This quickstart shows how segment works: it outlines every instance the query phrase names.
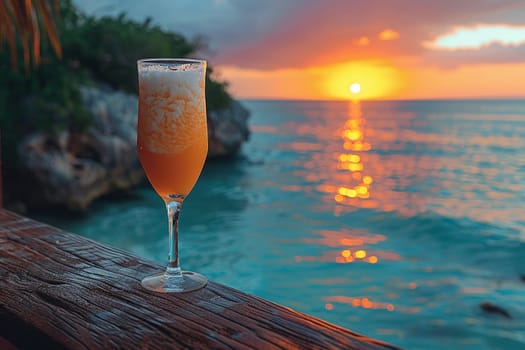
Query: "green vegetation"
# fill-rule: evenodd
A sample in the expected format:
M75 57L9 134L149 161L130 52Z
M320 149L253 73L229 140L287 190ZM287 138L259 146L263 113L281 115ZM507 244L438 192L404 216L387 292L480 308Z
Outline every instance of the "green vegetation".
M61 59L57 58L49 41L41 41L41 64L29 66L28 72L24 71L23 54L18 55L19 63L14 67L11 61L11 56L6 43L0 43L0 126L2 133L2 147L4 170L7 163L10 167L15 167L17 142L28 131L37 129L52 132L63 130L83 131L90 125L91 117L82 105L79 86L83 84L102 84L133 93L137 92L136 60L140 58L149 57L185 57L193 55L199 48L197 44L190 42L179 34L163 31L149 20L141 23L130 20L123 14L116 18L95 18L78 12L72 4L71 0L62 0L60 4L60 15L58 23L58 33L63 53ZM212 71L210 67L207 78L207 106L209 110L224 108L230 104L231 98L227 92L227 84L210 78ZM20 42L17 49L22 53L22 46Z

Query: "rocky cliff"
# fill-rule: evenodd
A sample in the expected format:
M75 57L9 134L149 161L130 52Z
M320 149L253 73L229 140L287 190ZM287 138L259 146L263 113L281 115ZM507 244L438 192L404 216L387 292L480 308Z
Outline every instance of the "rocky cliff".
M64 131L56 136L39 132L30 135L22 141L18 150L24 180L22 197L31 206L39 207L46 206L63 206L72 210L83 210L96 198L114 192L130 189L143 181L144 175L136 151L137 97L117 91L90 87L83 87L82 92L84 104L94 117L93 123L87 132L81 134ZM228 109L208 112L209 144L209 157L219 157L230 156L236 153L247 139L249 134L247 123L249 112L234 100Z

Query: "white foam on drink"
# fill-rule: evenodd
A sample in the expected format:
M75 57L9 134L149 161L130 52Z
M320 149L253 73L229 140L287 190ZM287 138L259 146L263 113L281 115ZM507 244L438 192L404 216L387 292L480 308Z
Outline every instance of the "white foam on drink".
M206 122L204 94L204 72L201 67L196 67L195 65L185 64L174 67L169 65L163 64L148 63L139 69L139 125L139 143L150 151L158 153L177 153L183 150L191 144L191 132L187 132L188 128L205 127Z

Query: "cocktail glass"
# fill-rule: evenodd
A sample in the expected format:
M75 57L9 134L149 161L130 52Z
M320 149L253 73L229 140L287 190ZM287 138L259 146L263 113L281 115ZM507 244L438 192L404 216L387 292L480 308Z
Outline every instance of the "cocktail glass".
M178 221L183 202L194 186L201 172L207 155L208 145L205 96L206 61L189 59L143 59L138 61L139 99L139 107L137 133L137 148L140 161L148 179L154 189L165 203L168 216L169 238L168 265L164 272L142 279L142 286L147 289L159 292L187 292L199 289L207 284L207 278L197 273L181 270L179 263L178 240Z

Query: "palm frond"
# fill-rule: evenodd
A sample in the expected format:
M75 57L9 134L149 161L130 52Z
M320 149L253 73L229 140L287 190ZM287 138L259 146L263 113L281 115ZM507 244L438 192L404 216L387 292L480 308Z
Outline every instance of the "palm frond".
M0 0L0 50L4 48L4 42L6 42L9 50L13 67L17 67L18 54L17 45L18 41L22 47L24 66L28 72L31 64L31 55L33 64L38 65L40 62L41 29L48 38L55 53L60 58L62 54L56 23L58 16L58 0ZM54 12L51 7L51 1L54 5Z
M44 24L44 27L53 48L58 57L62 57L61 45L58 36L58 32L52 12L50 2L45 0L39 1L33 0L35 4L35 7ZM58 11L55 11L55 17L58 16ZM55 9L59 6L55 5ZM25 0L30 1L32 0Z

